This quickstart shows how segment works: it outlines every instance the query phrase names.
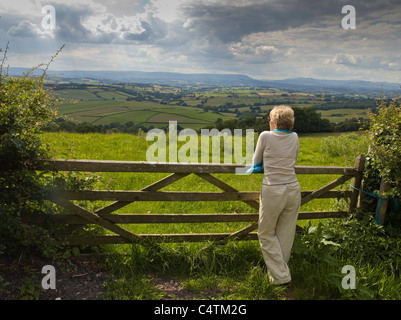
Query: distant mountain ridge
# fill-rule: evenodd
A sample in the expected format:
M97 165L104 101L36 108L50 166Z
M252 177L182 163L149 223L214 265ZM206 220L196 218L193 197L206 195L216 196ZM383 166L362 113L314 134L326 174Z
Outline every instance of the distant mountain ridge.
M60 71L48 70L47 74L51 77L58 77L68 79L88 79L105 80L121 82L132 82L149 83L171 85L194 85L198 84L203 85L259 85L258 80L253 79L249 76L237 74L190 74L167 72L154 72L132 71L87 71L83 70L69 71ZM17 76L21 75L29 69L22 68L9 68L9 74ZM35 73L37 75L41 74L41 70L36 70Z
M400 90L401 84L397 83L383 82L374 82L363 80L328 80L324 79L304 78L289 78L291 79L279 80L275 80L274 83L280 83L284 85L290 85L307 87L308 86L314 87L331 88L350 88L381 89L382 86L384 90Z
M72 71L60 71L48 70L48 74L50 78L61 78L70 81L74 79L89 79L102 80L110 82L120 82L156 84L160 84L177 86L196 85L248 86L257 86L291 90L313 92L329 91L345 93L378 94L382 92L389 93L400 92L401 84L385 82L373 82L361 80L330 80L310 78L292 78L281 80L260 80L254 79L246 75L238 74L190 74L167 72L120 71L86 71L82 70ZM9 74L15 76L20 76L29 69L23 68L9 68ZM40 74L41 70L36 70L34 74Z

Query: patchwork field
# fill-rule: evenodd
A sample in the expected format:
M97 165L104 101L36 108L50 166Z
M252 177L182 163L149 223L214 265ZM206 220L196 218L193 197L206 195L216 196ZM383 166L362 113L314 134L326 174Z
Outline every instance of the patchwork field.
M147 127L151 126L158 127L163 127L167 125L169 121L177 121L182 126L188 125L189 127L197 129L213 124L218 118L222 118L226 119L231 118L226 115L219 115L211 113L205 113L202 109L180 106L165 106L152 102L142 102L126 101L122 102L116 101L101 101L99 102L89 101L82 104L63 104L59 109L59 113L65 116L69 119L80 122L87 122L93 124L107 124L115 122L125 123L132 121L136 126L141 125Z
M367 118L367 109L372 106L372 100L358 97L329 97L322 94L313 94L290 92L273 89L238 87L201 87L181 88L153 85L131 85L127 84L115 85L79 85L69 84L57 86L54 90L55 95L65 101L58 106L59 113L76 122L85 122L95 125L117 123L125 124L132 121L133 126L146 128L157 127L166 127L169 121L177 121L180 126L189 128L198 129L215 124L217 120L241 119L252 116L260 117L266 114L274 105L287 104L296 107L314 107L320 114L322 118L328 119L333 123L337 123L354 118Z
M347 119L354 118L358 118L369 119L368 115L367 110L361 109L335 109L333 110L319 110L319 114L320 113L322 118L324 118L328 119L332 122L337 123L344 121Z

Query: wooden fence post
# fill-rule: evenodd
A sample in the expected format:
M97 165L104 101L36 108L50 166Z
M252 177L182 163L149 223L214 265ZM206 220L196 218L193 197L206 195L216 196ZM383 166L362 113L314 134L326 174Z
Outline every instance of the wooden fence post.
M383 200L379 199L377 204L376 213L379 208L380 202L381 200L381 205L380 212L378 213L380 217L380 224L383 225L385 220L387 208L388 206L388 200ZM388 191L391 189L391 185L387 181L386 182L382 176L380 187L379 194L381 197L383 193Z
M351 185L355 188L352 192L351 199L350 198L349 212L351 212L358 206L359 208L360 202L358 205L358 197L360 192L356 189L360 189L362 184L363 173L365 165L365 156L361 154L356 159L355 164L355 168L357 172L355 176L351 181Z

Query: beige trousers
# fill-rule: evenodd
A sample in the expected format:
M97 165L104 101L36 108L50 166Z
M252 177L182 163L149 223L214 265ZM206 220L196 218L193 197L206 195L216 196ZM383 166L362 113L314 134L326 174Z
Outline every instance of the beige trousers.
M298 215L301 202L301 195L299 182L295 182L290 184L269 186L263 184L260 196L259 224L258 229L258 235L264 260L269 272L270 280L275 284L282 284L291 281L291 276L288 264L294 240Z

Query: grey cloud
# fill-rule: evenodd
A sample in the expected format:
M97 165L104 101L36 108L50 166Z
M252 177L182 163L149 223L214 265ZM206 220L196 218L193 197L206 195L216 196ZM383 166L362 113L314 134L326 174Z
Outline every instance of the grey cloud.
M92 42L90 31L85 28L82 24L83 20L91 15L90 10L86 9L74 9L69 7L63 6L57 6L56 9L57 24L56 37L62 41L73 42Z
M21 22L16 26L11 27L8 32L8 35L14 37L24 37L22 38L28 37L28 38L37 36L39 30L37 26L30 22L30 21L25 20Z
M13 15L1 13L0 22L0 31L4 31L5 32L9 31L12 27L15 27L23 21L26 19L24 18Z
M142 41L149 40L153 35L154 34L151 27L149 23L145 21L141 21L141 23L140 24L143 30L142 32L134 32L128 31L123 33L123 39L125 40L132 41L130 40Z
M85 26L85 21L90 18L97 17L89 8L76 9L71 7L58 5L56 6L57 22L56 38L62 41L76 43L123 44L130 44L134 41L148 42L165 37L165 27L162 22L148 14L144 16L138 21L130 25L118 24L117 17L108 12L103 19L99 18L98 25L92 30ZM137 17L132 18L137 20Z
M189 21L192 30L196 30L199 36L213 36L225 43L240 41L243 36L259 32L269 32L281 30L287 30L291 28L296 28L313 23L327 26L326 22L340 24L342 19L345 15L341 11L342 7L346 5L353 5L356 9L358 19L368 19L379 12L390 12L399 7L399 0L371 1L360 2L355 0L327 0L323 1L319 0L297 0L245 1L229 1L225 0L212 3L208 2L194 1L183 6L183 10Z
M182 6L184 18L182 25L191 36L187 41L194 53L196 49L204 56L210 56L250 64L269 64L290 59L297 59L307 60L306 56L299 57L300 53L318 57L320 52L328 53L338 51L343 42L347 42L350 37L359 37L361 31L345 34L341 28L341 20L345 15L340 11L344 5L352 5L356 7L358 23L374 21L377 17L392 11L400 5L394 0L389 0L381 2L369 1L360 2L353 0L273 0L269 1L253 0L244 1L238 0L223 0L216 2L193 1ZM331 63L336 64L365 66L364 59L353 53L353 56L340 55ZM296 48L289 57L288 51L292 47ZM292 30L303 30L294 34ZM288 34L292 37L291 41L287 38ZM312 43L319 47L312 48ZM296 58L294 52L298 52ZM325 58L320 58L320 62Z
M96 2L106 7L108 13L109 13L114 16L121 16L125 15L128 16L132 16L140 12L144 11L143 7L142 0L120 0L116 1L104 0L96 0Z
M361 65L361 63L365 62L366 59L363 57L359 55L347 54L342 53L340 54L336 54L333 59L329 60L329 63L337 64L341 64L350 66L354 66Z
M373 68L391 71L399 71L401 66L401 59L392 57L370 56L366 56L354 54L336 54L333 58L326 61L327 64L333 64L342 65L356 69L368 69Z
M225 5L218 3L214 4L200 3L196 2L186 6L184 10L186 14L192 21L193 27L201 34L214 36L225 43L240 41L243 36L254 33L271 31L284 30L300 26L324 18L324 16L337 14L341 8L337 0L321 1L312 1L308 0L298 1L281 1L275 0L273 1L268 1L245 4L241 6Z

